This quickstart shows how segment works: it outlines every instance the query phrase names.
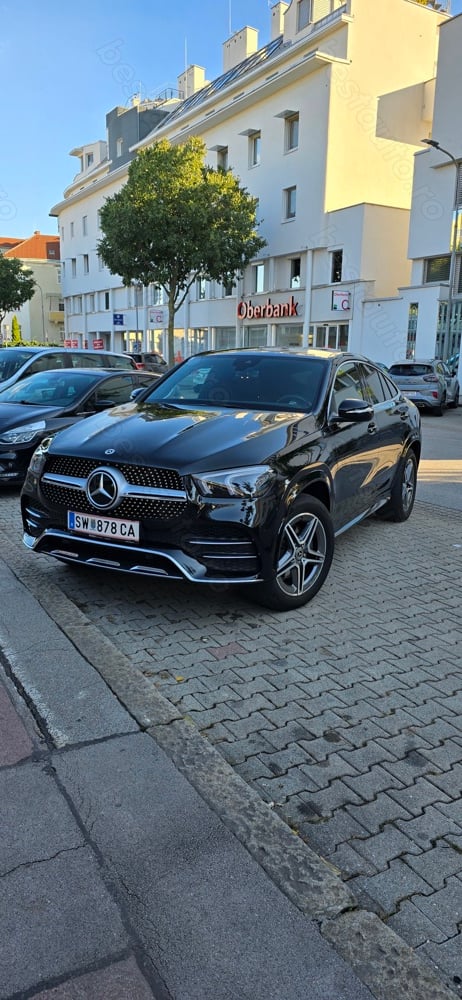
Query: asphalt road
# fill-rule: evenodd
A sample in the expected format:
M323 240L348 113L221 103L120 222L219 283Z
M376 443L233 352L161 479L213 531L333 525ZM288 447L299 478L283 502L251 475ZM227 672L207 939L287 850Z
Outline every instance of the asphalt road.
M429 413L422 415L423 446L417 494L418 499L432 504L444 506L456 510L462 511L462 407L446 410L441 419Z
M239 592L133 579L109 573L77 571L26 551L21 544L17 494L5 494L0 505L0 546L7 567L42 605L125 705L126 691L119 686L121 664L174 714L204 736L216 759L224 761L309 848L328 861L364 909L377 915L458 995L462 996L462 694L460 581L462 566L462 412L460 408L439 418L423 415L423 454L416 507L410 520L401 526L371 519L339 538L329 580L311 605L286 615L273 614L250 604ZM53 663L46 680L39 682L33 657L21 670L21 685L31 700L39 700L41 714L51 733L74 721L68 705L52 711ZM192 757L171 745L171 726L154 726L155 738L214 810L220 790L190 766ZM348 962L354 958L347 938L335 943Z

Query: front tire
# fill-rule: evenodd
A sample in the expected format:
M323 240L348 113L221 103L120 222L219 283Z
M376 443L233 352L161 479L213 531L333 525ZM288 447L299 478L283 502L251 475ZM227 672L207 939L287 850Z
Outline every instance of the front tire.
M409 450L400 460L394 482L392 487L390 499L381 512L386 519L396 522L403 522L408 519L412 511L415 499L417 482L417 461L413 451Z
M310 601L322 586L328 574L332 561L334 550L334 531L329 513L324 505L316 499L305 495L294 501L280 526L275 553L274 577L251 588L251 593L258 603L274 610L286 611L298 608Z

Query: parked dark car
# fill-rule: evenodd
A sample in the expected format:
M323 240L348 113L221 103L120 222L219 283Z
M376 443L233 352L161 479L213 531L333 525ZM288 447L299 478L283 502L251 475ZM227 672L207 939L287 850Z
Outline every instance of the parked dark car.
M251 584L251 596L264 605L280 610L297 608L313 597L325 580L332 561L335 536L377 510L393 521L406 521L413 507L421 445L419 412L386 375L366 359L341 352L308 350L251 349L202 354L190 358L124 407L101 413L41 444L33 456L21 497L25 545L65 561L142 574L152 578L176 578L198 583Z
M101 369L66 369L47 371L35 374L0 392L0 486L21 484L24 480L30 459L39 442L46 436L104 409L128 401L133 391L151 384L159 379L155 375L134 371L118 372Z
M17 347L0 348L0 391L33 374L47 370L71 368L115 368L119 370L136 370L136 363L130 356L102 350L91 350L50 347Z
M160 352L131 352L128 356L133 359L138 369L142 369L153 372L157 374L165 374L169 368L166 360Z

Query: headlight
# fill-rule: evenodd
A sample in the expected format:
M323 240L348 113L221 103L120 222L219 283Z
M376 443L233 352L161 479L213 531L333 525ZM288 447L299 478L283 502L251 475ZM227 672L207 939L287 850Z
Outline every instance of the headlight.
M275 472L269 466L255 466L251 467L212 472L201 475L192 475L191 479L198 493L204 497L219 498L233 497L251 499L261 497L269 492L276 478Z
M35 423L12 429L0 434L0 443L3 444L11 445L27 443L33 440L39 432L44 430L46 426L45 421L40 421Z
M48 436L42 440L34 452L29 464L29 470L36 475L40 474L45 463L46 456L54 436Z

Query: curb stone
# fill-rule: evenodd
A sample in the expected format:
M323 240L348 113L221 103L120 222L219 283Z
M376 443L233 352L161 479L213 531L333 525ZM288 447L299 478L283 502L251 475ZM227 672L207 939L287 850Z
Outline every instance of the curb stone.
M318 922L321 934L331 943L378 1000L457 1000L455 993L444 985L430 964L422 959L373 913L361 909L335 869L309 848L234 771L192 723L181 715L154 686L86 617L53 583L45 583L32 567L27 555L2 532L2 558L22 585L26 587L81 654L101 676L113 693L141 727L155 740L201 796L267 873L272 880L303 914Z

